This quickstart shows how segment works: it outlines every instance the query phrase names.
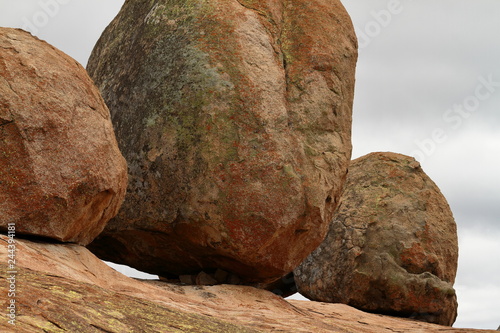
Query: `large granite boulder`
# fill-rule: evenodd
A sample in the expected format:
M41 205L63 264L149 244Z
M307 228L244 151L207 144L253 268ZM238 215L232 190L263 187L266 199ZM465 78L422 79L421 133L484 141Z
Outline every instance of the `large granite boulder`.
M350 19L339 0L256 1L213 0L127 0L118 15L107 28L98 42L89 61L88 70L100 89L111 113L120 147L129 164L129 184L127 197L118 216L109 223L104 232L90 247L99 257L163 276L193 274L199 271L220 268L240 276L243 282L268 282L287 274L303 260L324 238L342 189L351 152L350 131L357 43Z
M83 67L70 57L46 43L21 30L0 27L0 230L15 230L16 235L32 235L52 238L61 241L88 244L101 232L109 219L116 215L125 195L127 180L126 162L118 148L108 110L99 92Z
M365 311L410 317L425 321L451 326L457 316L457 301L453 285L457 269L458 251L457 232L454 218L445 198L432 180L424 173L419 164L413 158L393 153L373 153L354 160L350 166L345 190L327 236L321 245L294 271L297 287L300 293L313 300L344 303Z

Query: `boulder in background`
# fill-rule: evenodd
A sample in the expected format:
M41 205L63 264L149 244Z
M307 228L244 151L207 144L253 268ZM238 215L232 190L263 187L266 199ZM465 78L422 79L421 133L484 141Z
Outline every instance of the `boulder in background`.
M419 163L410 157L393 153L372 153L354 160L350 166L345 189L325 240L294 272L296 284L300 293L312 300L348 304L364 311L401 316L451 326L457 316L457 300L453 285L457 271L458 245L456 225L449 205L437 186L422 170Z

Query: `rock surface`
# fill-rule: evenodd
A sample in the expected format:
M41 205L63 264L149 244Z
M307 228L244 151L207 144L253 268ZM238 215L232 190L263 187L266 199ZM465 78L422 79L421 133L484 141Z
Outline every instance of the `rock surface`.
M100 332L104 331L116 333L129 332L256 332L282 331L286 332L387 333L402 332L425 333L444 332L453 333L496 332L484 330L455 329L422 322L362 312L346 305L301 301L287 301L267 291L245 286L223 285L208 287L175 285L158 281L142 281L129 278L111 269L83 247L79 245L38 243L17 239L16 312L16 322L15 331L8 323L5 310L0 312L0 330L10 332ZM7 248L7 237L0 235L0 273L2 280L6 278ZM1 295L7 295L8 284L2 283L0 287ZM8 300L7 296L2 296L2 307L6 308Z
M204 269L221 269L237 274L246 282L269 282L287 274L307 256L324 238L343 185L351 151L350 132L357 42L349 16L339 0L257 1L215 0L205 1L183 0L127 0L118 15L101 36L89 60L88 71L100 89L110 109L120 147L129 165L129 184L127 198L118 216L110 222L102 235L89 248L101 258L125 264L160 276L194 274Z
M9 224L15 224L16 233L48 237L62 241L88 244L100 233L109 219L115 216L124 198L127 181L126 163L118 148L108 110L96 87L83 68L73 59L46 43L21 30L0 27L0 230L7 230Z
M223 333L230 332L258 332L249 328L229 323L222 320L174 309L148 300L117 293L77 281L53 276L47 273L34 272L26 269L18 269L17 276L20 282L19 293L23 295L17 299L21 307L18 312L19 317L12 332L113 332L117 333L128 332L204 332L208 333L217 332ZM4 323L1 327L8 328L7 320L2 317ZM3 272L6 265L0 264ZM6 278L4 273L2 278Z
M457 316L457 302L453 285L457 269L458 243L455 221L446 200L434 182L424 173L419 164L413 158L393 153L373 153L354 160L349 168L345 190L327 236L323 243L294 271L296 284L300 293L312 300L343 303L367 311L409 317L450 326Z

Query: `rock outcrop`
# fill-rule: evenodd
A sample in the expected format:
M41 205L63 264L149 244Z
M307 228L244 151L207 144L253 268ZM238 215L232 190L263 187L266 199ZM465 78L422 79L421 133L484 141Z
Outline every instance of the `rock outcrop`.
M373 153L354 160L350 166L345 190L327 236L321 245L294 271L296 284L300 293L312 300L344 303L366 311L409 317L450 326L457 316L457 302L453 285L457 269L458 245L455 221L446 200L434 182L424 173L419 164L413 158L393 153Z
M146 332L267 332L271 331L329 333L383 333L406 332L436 333L445 331L451 333L496 332L484 330L446 328L438 325L362 312L346 305L301 301L287 301L267 291L245 286L223 285L208 287L188 286L157 281L142 281L129 278L111 269L82 246L71 244L50 244L17 239L17 264L15 278L15 317L15 326L9 325L6 311L0 311L0 331L24 332ZM0 235L0 275L3 281L9 277L5 265L8 261L7 237ZM0 294L8 295L9 284L1 283ZM3 296L1 304L5 310L11 301L7 296Z
M62 241L88 244L101 232L109 219L115 216L124 198L127 181L126 163L118 148L110 118L109 111L95 86L83 67L70 57L46 43L21 30L0 27L0 230L6 231L9 226L14 227L17 235L25 234L47 237Z
M14 324L5 324L9 321L3 318L0 328L14 328L12 332L40 333L47 332L112 332L116 333L127 332L204 332L208 333L245 332L258 332L240 325L234 325L223 320L175 309L147 300L103 289L97 286L77 281L54 276L48 273L35 272L25 269L19 269L16 276L22 283L18 289L21 296L17 298L19 309L18 313L19 317ZM0 264L0 269L5 272L5 264ZM7 278L4 273L1 278Z
M342 189L351 152L350 134L357 42L350 19L339 0L258 1L216 0L204 1L182 0L127 0L118 15L107 28L98 42L89 61L88 71L100 89L111 113L120 147L129 165L129 186L126 200L117 217L110 222L101 236L89 248L101 258L121 263L161 276L195 274L204 269L222 269L240 276L244 282L269 282L287 274L303 260L324 238Z

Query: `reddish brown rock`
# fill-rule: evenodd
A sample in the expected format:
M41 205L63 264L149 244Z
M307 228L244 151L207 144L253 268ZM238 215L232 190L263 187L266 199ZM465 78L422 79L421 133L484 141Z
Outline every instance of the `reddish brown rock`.
M116 214L124 198L127 180L126 163L118 148L108 110L98 91L84 69L73 59L46 43L21 30L0 28L0 230L6 230L9 224L15 224L16 235L33 235L53 238L61 241L88 244L101 232L108 220Z
M127 198L118 216L110 222L102 235L89 247L100 257L163 276L195 274L202 270L222 269L240 276L246 282L263 282L275 280L288 273L306 257L324 238L343 185L351 151L350 135L355 66L357 55L355 34L348 15L339 0L257 1L215 0L205 1L183 0L127 0L118 15L102 35L89 60L88 70L100 89L111 111L120 147L129 164L130 179Z
M454 218L445 198L432 180L424 173L419 164L413 158L393 153L372 153L353 161L350 167L345 190L325 241L294 271L297 286L300 293L313 300L344 303L366 311L409 317L450 326L457 316L457 302L453 285L457 269L458 251L457 233Z

